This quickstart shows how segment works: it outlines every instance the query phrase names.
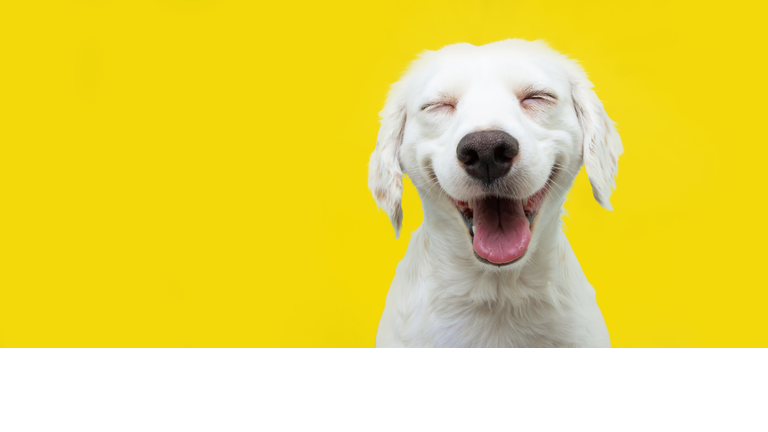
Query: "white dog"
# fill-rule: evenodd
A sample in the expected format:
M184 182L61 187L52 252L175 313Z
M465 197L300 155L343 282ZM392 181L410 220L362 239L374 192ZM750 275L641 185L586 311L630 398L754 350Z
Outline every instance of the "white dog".
M392 88L381 113L382 121L369 169L369 186L378 204L387 212L398 236L401 226L402 175L407 173L419 192L424 212L423 224L413 235L390 288L376 338L376 347L610 347L609 334L591 288L560 226L566 194L583 162L596 199L607 210L622 147L618 134L580 66L539 41L507 40L482 46L458 44L422 54Z

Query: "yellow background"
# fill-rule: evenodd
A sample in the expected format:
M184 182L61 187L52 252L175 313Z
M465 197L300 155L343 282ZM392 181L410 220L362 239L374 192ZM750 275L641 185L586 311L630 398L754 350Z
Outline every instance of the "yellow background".
M482 44L506 38L545 39L556 49L581 61L620 132L625 147L611 213L598 207L582 171L568 200L567 235L594 288L615 347L768 347L765 269L766 78L766 7L737 2L713 3L530 1L335 2L191 1L92 1L3 1L0 12L0 346L260 346L275 347L372 346L388 287L412 233L423 219L415 188L406 181L403 236L396 241L385 214L378 210L367 189L367 163L378 129L378 114L389 86L418 52L458 42Z

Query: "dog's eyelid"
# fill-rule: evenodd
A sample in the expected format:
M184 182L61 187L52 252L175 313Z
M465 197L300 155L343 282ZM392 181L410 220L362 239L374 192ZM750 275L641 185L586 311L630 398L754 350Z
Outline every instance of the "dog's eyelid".
M452 109L456 109L456 102L454 101L438 101L434 102L430 102L425 104L420 107L420 111L422 111L426 110L430 108L435 108L448 107Z
M424 111L430 108L435 108L448 107L452 109L456 108L458 104L458 99L451 95L447 94L440 92L442 93L433 94L430 100L422 105L421 104L420 111Z
M557 97L553 94L548 92L542 91L536 91L538 92L529 93L523 97L523 100L528 99L539 99L555 101L557 100Z
M523 88L518 89L517 94L521 102L525 100L534 99L532 100L557 101L558 99L554 93L548 89L533 85L530 85Z

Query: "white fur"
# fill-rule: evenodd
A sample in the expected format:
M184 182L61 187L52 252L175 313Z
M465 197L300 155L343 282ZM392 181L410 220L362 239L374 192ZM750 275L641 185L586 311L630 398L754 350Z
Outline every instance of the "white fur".
M376 347L610 347L609 334L591 288L560 226L566 194L583 162L596 199L604 208L611 209L609 200L622 148L620 139L581 67L539 41L507 40L482 46L459 44L423 53L400 81L393 85L381 114L382 122L369 170L369 186L378 204L387 212L398 236L402 221L402 173L407 173L418 190L424 210L424 223L413 235L390 288L376 338ZM476 260L463 220L448 196L464 201L484 194L481 185L465 173L455 157L459 140L468 133L489 129L501 129L519 140L519 156L497 193L523 199L544 187L554 166L558 168L535 220L527 253L517 262L500 268ZM531 85L549 90L558 100L535 110L523 108L519 90ZM422 108L437 100L450 100L451 104Z

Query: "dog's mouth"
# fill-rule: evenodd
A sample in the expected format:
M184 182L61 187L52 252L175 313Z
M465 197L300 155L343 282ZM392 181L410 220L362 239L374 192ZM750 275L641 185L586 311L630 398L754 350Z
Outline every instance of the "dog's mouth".
M536 215L547 192L554 175L554 170L544 187L526 199L516 199L489 195L471 199L465 202L451 198L466 224L475 255L482 262L498 266L508 265L518 261L524 256L532 237L532 231Z

